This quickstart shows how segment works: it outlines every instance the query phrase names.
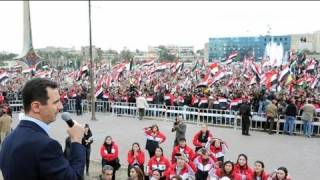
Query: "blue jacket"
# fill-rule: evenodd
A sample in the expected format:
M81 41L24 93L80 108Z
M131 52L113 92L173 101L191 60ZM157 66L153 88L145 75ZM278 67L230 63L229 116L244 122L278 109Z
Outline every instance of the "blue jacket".
M22 120L17 127L3 142L0 153L0 168L5 180L77 180L81 180L83 176L85 160L85 148L80 143L71 143L71 155L69 161L64 158L64 156L61 145L55 140L51 139L43 129L33 122Z

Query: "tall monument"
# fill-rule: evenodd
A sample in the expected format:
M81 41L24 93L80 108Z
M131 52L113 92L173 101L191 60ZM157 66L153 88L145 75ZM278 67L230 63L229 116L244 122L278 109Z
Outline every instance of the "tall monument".
M35 51L34 50L32 40L32 34L31 27L30 12L29 1L27 0L28 1L23 1L23 29L23 48L22 52L18 56L13 59L20 61L21 61L25 63L30 67L35 66L41 61L41 57L37 55Z

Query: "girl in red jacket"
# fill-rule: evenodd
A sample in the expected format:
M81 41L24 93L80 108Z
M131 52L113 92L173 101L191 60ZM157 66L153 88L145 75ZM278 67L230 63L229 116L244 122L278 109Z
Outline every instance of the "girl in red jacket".
M194 135L193 140L193 144L195 147L195 152L197 153L198 150L205 147L206 143L213 137L206 124L204 124L201 126L201 130Z
M238 157L237 162L235 166L235 171L234 169L235 173L237 173L241 178L241 180L252 180L253 172L253 170L248 166L247 161L247 156L244 154L240 154Z
M193 159L194 159L196 155L194 151L188 146L187 147L186 140L186 139L182 137L182 138L179 139L179 145L175 146L172 153L171 159L171 163L175 163L176 161L176 154L181 153L185 154L188 160L189 161L193 161Z
M128 178L130 175L130 169L133 167L138 166L144 173L144 165L145 157L144 153L141 149L139 143L136 142L132 144L132 149L128 151L128 159L127 157L128 164Z
M162 133L159 131L159 127L157 125L153 125L150 127L144 128L145 133L147 140L146 145L146 149L148 150L150 158L154 156L156 148L162 143L166 140L166 136Z
M165 180L169 173L170 166L170 162L169 161L163 154L163 150L161 147L157 147L155 151L155 156L154 156L149 160L147 168L147 173L148 171L149 176L151 176L153 171L156 170L157 170L160 172L161 176L160 180Z
M268 180L269 176L264 170L264 163L261 161L256 161L255 164L253 175L253 176L252 180Z
M234 168L234 163L230 161L226 161L226 163L225 161L222 167L222 170L221 168L216 171L216 176L219 178L227 177L231 180L240 180L240 176L239 175L235 173Z
M188 159L185 154L179 153L178 153L176 157L176 163L172 164L169 171L169 175L168 175L167 179L171 179L175 176L177 176L181 178L183 180L188 180L190 177L190 179L195 176L195 172L196 170L195 165L191 162L193 161L188 161Z
M224 162L224 159L225 153L229 151L227 144L223 141L221 139L213 138L213 139L209 141L210 148L209 146L209 148L212 156L214 156L219 162L220 160L221 166Z
M112 139L111 136L107 136L105 139L104 143L101 147L100 150L100 154L102 157L102 167L105 165L109 165L113 167L114 168L113 173L113 175L112 180L115 180L115 173L120 167L119 159L118 156L119 154L118 147Z
M272 177L272 180L291 180L291 178L289 177L287 168L283 167L279 167L275 173Z
M199 155L194 159L194 163L197 170L195 176L197 180L207 180L208 177L211 178L210 175L215 174L217 169L216 168L216 161L210 157L210 155L207 149L203 148L198 151Z

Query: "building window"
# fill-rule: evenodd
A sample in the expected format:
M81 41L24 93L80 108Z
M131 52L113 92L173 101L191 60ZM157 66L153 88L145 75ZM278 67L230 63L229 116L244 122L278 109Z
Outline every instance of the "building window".
M287 41L287 38L284 38L285 41Z
M277 41L277 38L274 38L275 41Z
M280 41L282 41L282 38L280 38Z

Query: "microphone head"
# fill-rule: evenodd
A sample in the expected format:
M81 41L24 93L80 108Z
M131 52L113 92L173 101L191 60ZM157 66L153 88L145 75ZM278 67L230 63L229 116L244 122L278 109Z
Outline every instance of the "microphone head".
M61 118L65 121L67 121L72 120L71 116L69 112L63 112L61 116Z

